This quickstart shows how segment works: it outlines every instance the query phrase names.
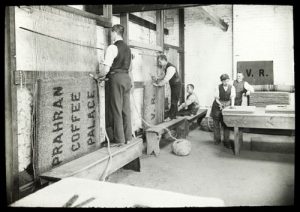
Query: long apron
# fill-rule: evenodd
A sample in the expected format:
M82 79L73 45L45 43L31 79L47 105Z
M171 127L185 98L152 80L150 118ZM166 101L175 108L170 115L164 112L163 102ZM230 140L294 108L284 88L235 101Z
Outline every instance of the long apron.
M218 102L217 104L216 100L214 100L211 111L210 115L213 119L217 120L221 120L222 118L222 111L219 107ZM228 101L220 101L221 103L225 105L225 107L230 106L230 100Z

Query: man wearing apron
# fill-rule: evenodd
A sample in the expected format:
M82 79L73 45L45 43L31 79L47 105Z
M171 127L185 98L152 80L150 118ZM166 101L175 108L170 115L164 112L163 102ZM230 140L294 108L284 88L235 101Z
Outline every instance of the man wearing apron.
M249 96L251 92L254 92L254 88L247 82L243 80L244 76L243 77L243 73L239 72L237 74L237 79L234 81L233 86L234 86L236 90L235 105L237 106L241 106L242 104L242 100L244 93L247 96Z
M227 74L223 74L219 77L222 83L218 85L218 86L215 91L215 99L212 106L211 113L211 117L213 118L214 128L214 141L216 145L220 144L221 142L221 132L220 124L223 128L224 134L224 138L223 143L226 148L230 148L229 136L230 134L229 128L226 125L223 120L222 109L223 109L228 106L234 107L235 91L236 93L234 86L230 85L229 82L229 77Z
M111 142L121 145L128 143L132 140L131 112L130 109L130 92L133 83L131 69L131 50L123 40L124 26L117 24L112 27L112 33L111 33L113 44L108 46L105 54L104 65L104 74L102 69L100 72L100 76L106 75L109 80L106 84L106 109L107 131L111 131L110 133L108 132Z
M164 121L170 121L168 120L176 119L176 117L178 109L178 104L180 96L181 90L181 80L178 73L177 69L173 64L169 63L166 56L164 55L159 55L157 59L160 66L164 67L165 74L164 78L157 83L154 83L155 86L163 86L167 83L169 82L170 86L171 94L171 106L165 117L167 119ZM152 78L156 81L157 79Z

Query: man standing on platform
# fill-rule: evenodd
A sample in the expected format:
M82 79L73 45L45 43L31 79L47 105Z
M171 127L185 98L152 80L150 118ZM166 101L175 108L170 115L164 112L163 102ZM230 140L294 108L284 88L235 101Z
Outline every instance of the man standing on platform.
M133 83L131 69L131 51L127 44L123 40L124 26L117 24L112 27L112 31L111 35L113 43L112 45L109 45L106 51L104 61L104 70L100 70L100 78L105 76L109 79L106 85L106 97L107 105L106 110L107 110L109 126L111 130L110 137L111 142L116 144L121 145L128 143L132 140L132 127L131 122L130 99L130 91L133 86Z
M223 74L219 77L222 83L218 85L215 91L215 99L212 106L211 113L212 114L210 114L213 119L214 127L214 141L216 145L220 144L221 142L221 130L220 125L223 127L224 131L224 138L223 143L226 148L231 148L229 138L230 133L229 129L226 125L223 120L222 110L226 107L229 106L234 107L235 91L236 93L234 86L230 85L229 82L229 77L227 74Z
M243 80L244 76L243 77L243 73L239 72L237 74L237 79L233 82L233 86L234 86L236 91L235 104L236 106L240 106L242 105L242 101L243 95L249 96L252 91L252 93L254 92L254 88L247 82Z
M165 117L167 119L164 121L169 121L173 119L176 119L176 117L178 110L178 104L180 96L181 90L181 80L178 73L177 69L173 64L169 63L166 56L162 54L158 56L158 64L164 68L165 74L164 78L153 85L157 86L163 86L167 83L169 82L171 91L171 106ZM158 80L158 79L154 77L151 78L156 81Z

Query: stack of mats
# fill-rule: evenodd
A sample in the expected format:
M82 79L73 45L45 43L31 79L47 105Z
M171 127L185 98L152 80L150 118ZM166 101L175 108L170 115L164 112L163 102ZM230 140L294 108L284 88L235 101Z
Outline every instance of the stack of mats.
M252 85L256 92L257 91L271 91L284 92L288 92L293 93L295 91L294 86L290 85Z
M295 107L292 105L269 105L267 106L266 107L265 112L267 113L271 113L288 114L295 114Z
M290 93L288 92L255 92L250 94L249 103L250 106L253 106L264 107L268 105L289 105L290 101Z
M241 114L250 114L255 112L256 107L254 106L234 106L234 108L232 108L228 107L222 110L222 114L224 115Z

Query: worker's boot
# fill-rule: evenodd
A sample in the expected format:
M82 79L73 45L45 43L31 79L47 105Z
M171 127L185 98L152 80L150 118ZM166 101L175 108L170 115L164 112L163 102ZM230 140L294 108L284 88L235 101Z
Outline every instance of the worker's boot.
M219 145L221 142L221 140L215 140L214 143L215 145Z
M223 142L224 146L225 147L229 149L231 149L231 146L230 141L225 141Z

